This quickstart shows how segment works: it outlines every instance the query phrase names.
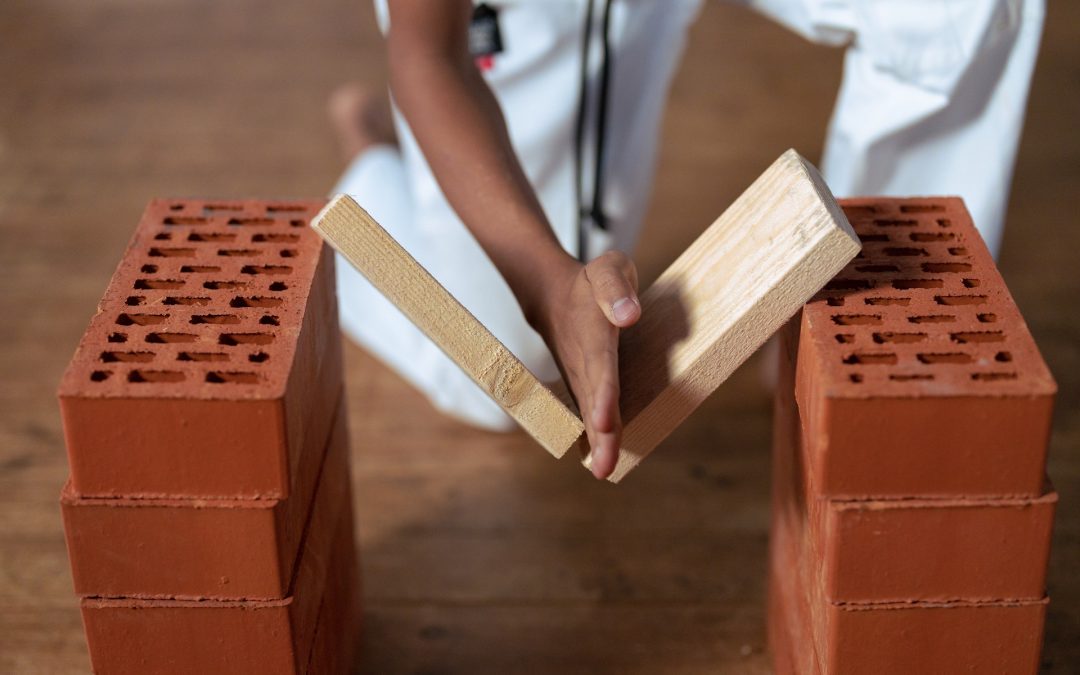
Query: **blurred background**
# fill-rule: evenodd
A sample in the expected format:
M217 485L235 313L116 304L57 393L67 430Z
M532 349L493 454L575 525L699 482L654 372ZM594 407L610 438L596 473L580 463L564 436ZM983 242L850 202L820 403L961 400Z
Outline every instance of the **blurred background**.
M363 0L278 3L253 0L5 0L0 6L0 373L0 673L82 673L90 671L67 563L57 497L68 472L54 389L146 203L152 196L323 197L343 167L325 111L328 93L347 79L384 84L385 54L369 3ZM770 404L756 356L621 487L597 484L570 461L554 462L523 436L476 432L433 413L424 398L351 344L346 349L356 508L364 579L366 626L359 664L369 672L770 672L764 630ZM1016 172L1000 266L1060 386L1049 471L1060 495L1050 573L1050 603L1043 667L1046 673L1080 673L1080 397L1080 226L1080 3L1051 0ZM745 9L709 2L697 24L668 105L656 191L637 259L645 281L653 278L782 151L791 146L816 161L841 74L841 50L814 46Z

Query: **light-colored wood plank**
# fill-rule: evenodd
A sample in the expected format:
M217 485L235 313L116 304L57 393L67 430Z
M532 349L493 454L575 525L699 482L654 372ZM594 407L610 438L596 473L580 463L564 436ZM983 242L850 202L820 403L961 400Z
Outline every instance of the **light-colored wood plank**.
M361 207L348 195L338 195L312 222L312 227L428 336L513 418L551 454L561 457L583 433L582 421L528 370L521 362L407 252Z
M642 317L638 324L622 332L620 347L621 410L625 427L618 463L609 480L619 483L789 318L856 255L862 246L816 169L793 150L786 151L641 295Z
M620 349L621 409L625 426L617 468L608 480L618 482L635 467L775 331L859 252L860 242L814 167L791 149L781 156L642 295L642 321L622 334ZM349 196L337 196L311 225L429 336L542 445L558 457L575 441L584 445L581 420L537 379Z

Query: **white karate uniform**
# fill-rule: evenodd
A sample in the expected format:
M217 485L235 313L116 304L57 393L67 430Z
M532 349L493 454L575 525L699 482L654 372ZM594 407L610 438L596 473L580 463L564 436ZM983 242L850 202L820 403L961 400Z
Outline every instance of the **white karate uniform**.
M961 194L992 247L996 246L1042 20L1043 0L743 0L815 40L848 46L843 87L829 129L823 170L836 194ZM573 253L579 246L574 134L578 117L587 0L521 0L495 3L504 47L484 74L503 111L515 151L562 245ZM558 371L541 338L529 327L505 281L447 202L403 118L394 111L400 147L375 147L356 157L332 191L353 195L397 240L541 379L555 379ZM606 232L586 223L589 257L613 247L630 252L638 237L651 190L661 118L669 87L701 0L612 0L610 29L611 65L607 119L603 210L609 222ZM514 423L447 357L341 257L337 266L340 317L344 331L426 394L438 409L488 429L510 429ZM600 53L601 1L594 3L588 74L582 191L591 199ZM384 0L375 0L383 31L390 27Z

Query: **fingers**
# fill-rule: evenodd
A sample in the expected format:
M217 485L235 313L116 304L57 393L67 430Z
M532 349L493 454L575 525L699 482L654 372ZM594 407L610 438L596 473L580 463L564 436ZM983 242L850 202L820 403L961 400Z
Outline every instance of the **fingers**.
M626 327L632 325L640 318L641 309L637 294L637 272L633 262L623 253L616 251L609 251L590 262L585 268L585 273L598 306L612 325L619 327Z
M612 327L608 327L604 342L591 351L590 356L585 363L585 376L588 393L588 407L581 409L591 447L590 468L595 478L602 479L611 474L617 462L621 437L621 418L619 410L618 361L617 348L617 331Z

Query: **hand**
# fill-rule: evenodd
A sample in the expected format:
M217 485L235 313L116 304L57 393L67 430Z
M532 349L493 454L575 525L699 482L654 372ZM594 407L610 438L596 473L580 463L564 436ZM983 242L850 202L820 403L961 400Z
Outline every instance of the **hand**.
M638 276L633 262L622 252L609 251L583 266L579 262L564 266L546 282L549 289L538 311L531 318L534 327L540 332L556 359L581 413L590 447L592 473L600 480L609 476L615 468L621 441L622 424L619 408L619 372L618 349L619 329L633 325L641 317L641 307L637 296Z

